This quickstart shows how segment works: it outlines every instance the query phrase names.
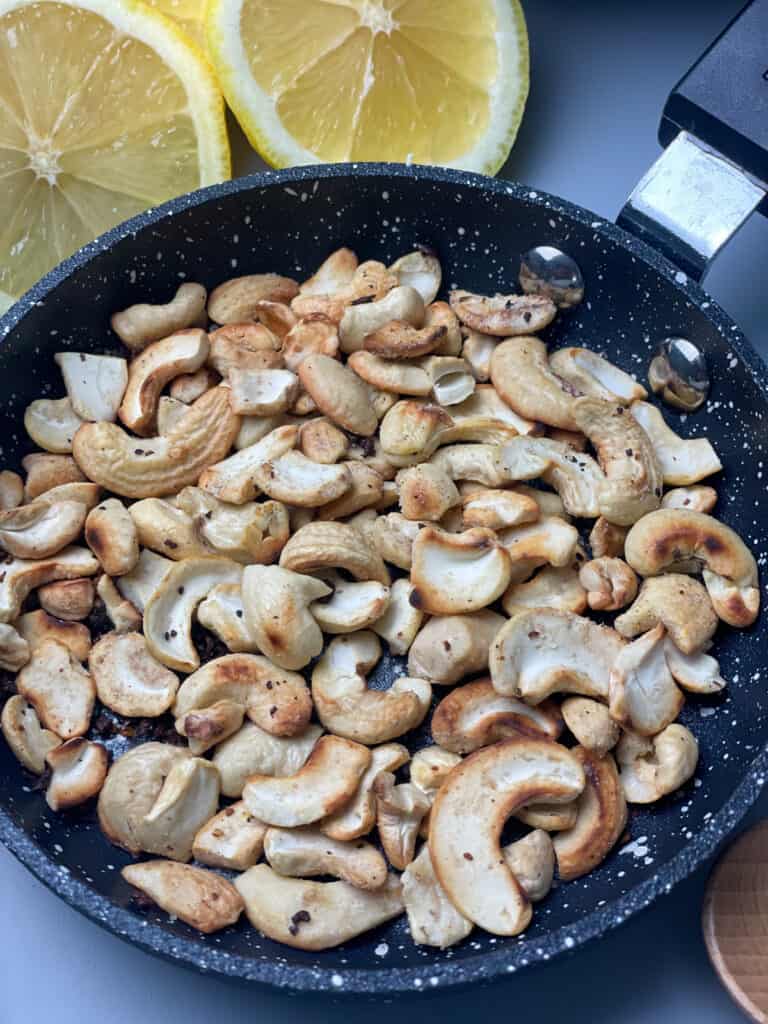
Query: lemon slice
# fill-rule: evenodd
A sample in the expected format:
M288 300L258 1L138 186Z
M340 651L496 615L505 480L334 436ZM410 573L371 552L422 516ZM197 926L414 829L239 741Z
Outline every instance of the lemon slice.
M207 18L208 48L225 96L249 139L265 159L278 166L319 162L382 160L438 164L494 174L504 162L516 136L528 91L528 40L523 13L517 0L210 0Z
M229 153L222 100L209 65L171 21L134 0L82 0L78 3L0 0L0 291L17 297L56 263L111 226L156 203L229 176Z

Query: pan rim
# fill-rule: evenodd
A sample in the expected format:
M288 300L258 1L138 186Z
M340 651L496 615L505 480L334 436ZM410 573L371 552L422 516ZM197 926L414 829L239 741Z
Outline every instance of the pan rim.
M33 841L5 808L0 807L0 840L32 874L74 909L124 940L168 960L225 978L247 981L297 993L328 993L336 996L431 992L494 980L570 952L590 940L613 930L693 872L733 831L760 794L768 767L768 743L750 764L741 782L703 829L649 879L575 923L543 936L532 949L524 939L489 952L412 967L373 967L369 969L296 965L276 960L259 960L226 953L199 940L179 937L114 903L74 877ZM391 179L404 178L454 185L502 195L561 213L625 249L668 281L704 314L723 335L760 388L768 390L768 369L729 315L696 283L655 250L606 219L565 200L523 184L445 168L384 163L315 165L257 173L192 192L144 212L103 234L54 268L0 317L0 344L32 308L46 300L65 280L123 239L184 211L234 194L340 177Z

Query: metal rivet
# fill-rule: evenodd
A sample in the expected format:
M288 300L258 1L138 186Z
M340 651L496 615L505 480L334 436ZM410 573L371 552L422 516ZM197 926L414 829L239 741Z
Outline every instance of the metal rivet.
M584 293L584 281L579 267L570 256L553 246L538 246L525 253L521 258L519 281L523 291L529 294L538 294L547 296L561 309L567 309L577 305L582 301Z
M662 400L671 406L689 412L699 408L706 398L710 387L710 380L705 356L698 346L684 338L670 337L662 342L656 355L651 362L648 377L651 388Z

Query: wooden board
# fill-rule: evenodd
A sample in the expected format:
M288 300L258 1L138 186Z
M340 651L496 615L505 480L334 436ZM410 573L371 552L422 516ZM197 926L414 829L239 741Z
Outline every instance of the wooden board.
M709 879L703 910L703 933L710 958L722 981L740 1007L755 1021L768 1024L768 820L752 828L728 847Z

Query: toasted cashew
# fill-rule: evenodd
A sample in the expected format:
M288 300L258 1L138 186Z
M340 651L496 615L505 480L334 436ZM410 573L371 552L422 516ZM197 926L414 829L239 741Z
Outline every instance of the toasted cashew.
M421 678L401 677L387 690L368 690L365 673L378 662L381 652L379 641L372 632L362 631L333 639L315 666L312 675L312 696L318 717L325 727L337 735L369 745L376 745L398 737L419 725L426 715L431 698L431 685Z
M209 352L208 335L201 329L187 329L149 345L130 364L127 384L118 413L120 420L133 432L142 436L150 434L155 426L157 407L160 395L167 384L176 377L197 371L204 364Z
M316 826L293 829L269 827L264 838L264 852L269 865L282 876L299 877L310 877L320 875L334 876L361 890L377 890L386 884L388 874L386 861L380 852L370 844L362 842L354 843L329 839Z
M220 500L235 504L242 504L255 498L259 491L254 478L255 472L270 460L279 458L293 448L298 436L298 428L294 425L284 425L270 431L258 441L240 450L222 461L209 466L199 476L198 486Z
M50 750L46 758L47 763L53 772L46 792L46 802L53 811L65 810L83 803L97 795L101 788L106 777L109 757L106 749L103 745L89 741L82 737L76 737Z
M74 411L69 397L57 400L41 399L32 402L25 411L24 420L25 428L31 439L40 447L51 453L60 454L71 454L74 435L83 421Z
M587 599L591 609L606 611L614 611L624 607L632 602L637 594L638 582L634 571L620 558L600 557L587 562L579 570L579 581L587 592Z
M71 546L46 559L32 561L19 559L15 559L0 566L0 622L11 622L19 616L22 604L32 590L45 584L59 580L67 580L94 575L99 570L99 564L88 549L75 546Z
M557 310L551 299L540 295L496 295L492 297L475 294L462 290L453 290L450 294L450 304L460 321L470 328L491 335L505 337L534 333L542 329L552 321Z
M89 726L96 693L93 679L73 658L69 649L56 640L47 639L33 650L31 659L18 675L16 682L18 691L35 709L43 725L64 740L85 734Z
M207 311L210 319L219 324L227 324L238 323L252 319L258 314L258 306L262 301L289 302L298 292L298 284L292 279L274 274L255 274L230 279L213 290L208 297Z
M494 532L476 527L459 534L449 534L432 527L424 527L414 541L411 580L415 589L410 599L421 609L431 614L450 614L476 611L489 605L503 593L510 581L511 563L509 553L499 542Z
M228 388L218 387L204 394L167 435L138 441L112 423L86 423L76 433L73 448L75 458L88 477L114 493L133 498L156 497L176 492L184 486L196 483L203 470L222 459L231 447L239 427L238 417L230 410Z
M69 484L86 482L86 478L74 458L67 455L56 455L34 452L22 458L22 466L27 475L24 490L24 502L30 502L52 490Z
M85 534L86 542L98 559L105 573L110 576L119 576L130 572L135 568L139 558L139 543L135 525L130 513L120 500L109 498L90 511L85 522Z
M244 904L240 895L231 883L217 874L197 867L161 860L155 860L126 865L121 872L124 879L149 897L164 910L205 934L212 933L235 923L243 910Z
M390 580L389 574L380 555L374 550L360 531L349 525L336 522L310 522L296 531L283 549L280 559L280 566L301 573L319 573L326 569L341 568L359 580L377 580L388 587Z
M276 566L252 566L245 569L241 586L246 625L262 651L284 669L300 669L321 653L323 646L322 633L310 610L311 603L331 594L331 588L320 580Z
M75 580L62 580L47 584L38 589L37 594L41 607L48 613L62 620L69 621L77 621L87 618L93 607L95 596L94 583L89 579L77 579Z
M205 310L207 294L206 289L201 285L186 281L178 289L173 299L163 305L137 304L113 315L110 322L113 329L127 347L136 353L149 344L173 333L194 326L200 326L203 319L206 323Z
M29 771L41 776L45 769L45 759L49 751L61 744L61 738L53 732L42 727L35 708L21 694L15 694L4 704L0 718L2 733L16 759Z
M86 507L78 502L64 500L50 503L38 502L0 512L0 547L15 558L42 559L52 556L76 539L81 533L86 515Z
M489 610L482 610L474 613L432 617L417 636L409 651L408 671L411 675L424 678L438 685L450 685L469 675L486 670L488 666L489 651L494 638L505 621L503 616Z

